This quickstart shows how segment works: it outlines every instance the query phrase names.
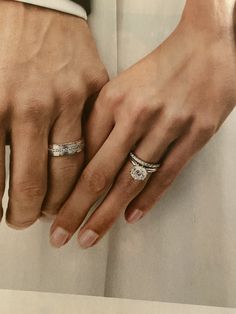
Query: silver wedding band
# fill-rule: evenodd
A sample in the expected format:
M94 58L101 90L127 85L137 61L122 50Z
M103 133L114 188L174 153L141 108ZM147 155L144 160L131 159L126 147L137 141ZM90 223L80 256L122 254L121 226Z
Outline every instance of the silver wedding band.
M159 169L160 165L160 163L151 163L143 160L138 157L132 152L130 152L129 157L129 159L133 166L132 167L130 173L132 178L136 181L144 181L147 177L149 173L153 173L157 171Z
M83 139L80 139L80 140L72 142L65 143L59 144L53 144L49 145L48 151L50 156L55 157L60 157L65 156L78 154L84 150L85 144Z

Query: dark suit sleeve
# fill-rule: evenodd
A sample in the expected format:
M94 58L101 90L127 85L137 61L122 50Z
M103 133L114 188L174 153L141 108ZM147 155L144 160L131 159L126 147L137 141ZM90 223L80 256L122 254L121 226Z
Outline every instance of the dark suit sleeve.
M83 7L84 7L85 11L86 9L87 14L90 14L91 10L91 1L89 0L71 0L77 3Z

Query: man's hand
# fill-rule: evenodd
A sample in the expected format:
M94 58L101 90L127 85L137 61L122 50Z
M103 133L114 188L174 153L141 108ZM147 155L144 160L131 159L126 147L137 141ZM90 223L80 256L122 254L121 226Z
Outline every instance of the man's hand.
M100 90L107 81L107 73L99 58L95 44L86 22L80 18L46 9L11 1L0 1L0 122L0 166L1 197L4 191L4 149L6 138L10 138L11 148L9 202L7 212L7 223L16 228L23 228L29 226L41 215L41 211L47 214L55 214L70 193L80 173L84 157L82 153L72 156L56 158L52 156L48 161L48 144L53 143L61 143L74 141L82 137L81 118L85 102L93 94Z

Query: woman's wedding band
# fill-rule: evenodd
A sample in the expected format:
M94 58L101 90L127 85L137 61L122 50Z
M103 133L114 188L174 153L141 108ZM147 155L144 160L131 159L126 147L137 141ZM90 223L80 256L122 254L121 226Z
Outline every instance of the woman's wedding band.
M136 181L144 181L147 177L149 173L153 173L157 171L160 166L160 163L150 163L143 160L136 156L134 153L130 152L129 157L130 161L132 164L133 165L130 172L132 178Z
M80 139L80 140L72 142L59 144L53 144L49 145L48 151L50 156L57 157L59 157L69 155L73 155L82 152L84 149L85 144L83 139Z
M143 160L138 157L132 152L130 152L130 159L143 166L143 167L150 168L158 169L160 166L160 164L158 163L150 163Z

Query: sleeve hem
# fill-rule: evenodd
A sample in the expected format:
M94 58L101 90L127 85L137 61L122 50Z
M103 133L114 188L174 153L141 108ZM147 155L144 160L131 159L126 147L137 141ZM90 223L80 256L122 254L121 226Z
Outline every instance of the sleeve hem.
M58 1L52 0L14 0L14 1L26 3L43 7L51 9L70 14L80 17L86 20L87 20L87 14L84 8L78 4L69 0L56 0Z

